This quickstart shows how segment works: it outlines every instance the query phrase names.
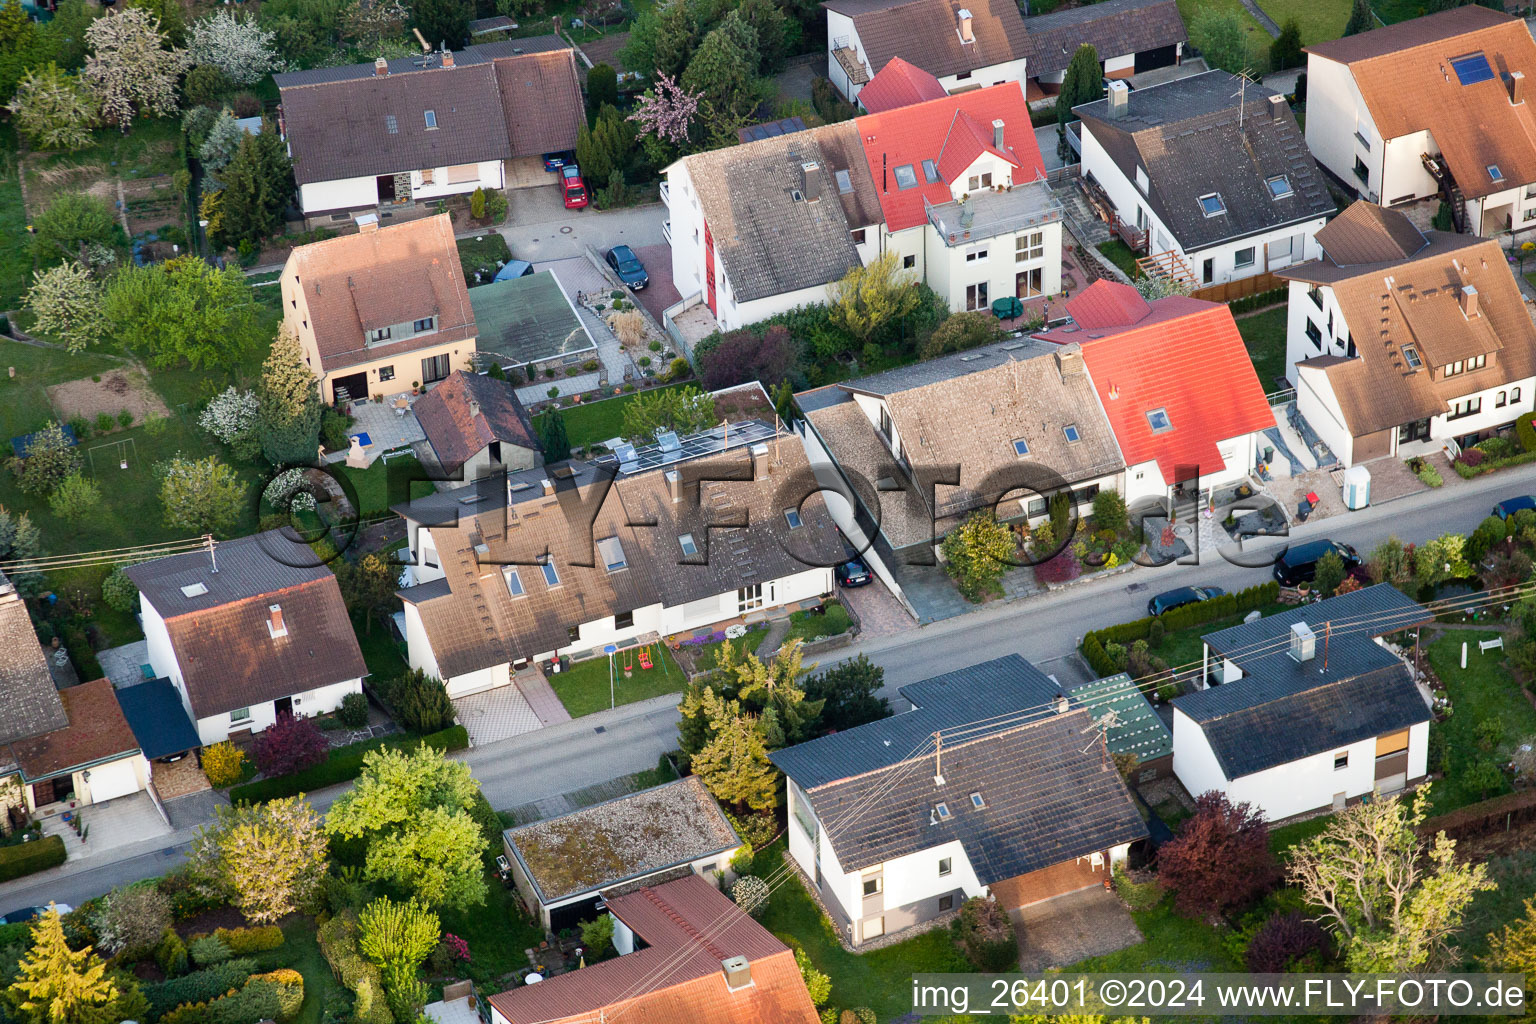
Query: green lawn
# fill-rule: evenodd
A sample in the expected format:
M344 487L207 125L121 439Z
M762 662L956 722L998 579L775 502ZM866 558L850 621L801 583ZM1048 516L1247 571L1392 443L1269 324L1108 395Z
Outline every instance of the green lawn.
M1479 652L1478 641L1500 635L1491 631L1448 630L1428 646L1428 662L1445 685L1454 710L1451 717L1440 723L1432 723L1431 729L1438 732L1446 744L1445 778L1435 783L1430 792L1437 815L1508 790L1508 783L1500 772L1497 787L1485 792L1477 790L1466 775L1471 766L1491 762L1503 764L1516 744L1536 735L1536 713L1511 676L1501 651ZM1494 741L1491 750L1480 746L1485 728L1492 730ZM1461 645L1469 644L1468 669L1460 669Z
M471 961L462 969L486 996L503 990L502 977L512 971L528 965L524 949L536 947L543 938L543 929L534 923L513 892L502 884L493 872L486 871L488 892L486 905L463 911L443 911L440 915L443 930L464 939L469 945Z
M834 600L826 602L823 612L798 611L791 614L791 628L786 640L791 639L809 640L819 637L827 637L839 635L846 632L851 624L849 614L841 602Z
M1536 850L1521 850L1504 856L1492 857L1486 862L1490 878L1497 883L1498 889L1476 894L1466 917L1459 944L1464 955L1466 968L1477 969L1474 962L1488 952L1487 937L1524 914L1524 901L1536 892Z
M760 623L748 628L747 634L739 638L719 640L696 646L697 655L694 663L699 672L714 668L719 650L728 644L735 646L737 656L754 651L762 639L767 626Z
M293 919L283 927L285 942L280 951L283 965L298 971L304 977L304 1003L293 1024L321 1024L327 1005L350 1003L351 996L336 979L317 942L314 921L308 918Z
M1127 244L1118 238L1112 238L1097 245L1098 251L1107 258L1133 280L1139 276L1140 272L1136 262L1135 254Z
M1242 4L1240 0L1178 0L1178 8L1186 26L1193 26L1196 17L1200 11L1208 9L1235 13L1243 23L1248 42L1249 58L1249 70L1257 74L1262 74L1268 70L1268 50L1272 39ZM1303 4L1309 0L1292 0Z
M625 654L621 652L613 657L612 690L610 686L609 659L602 655L573 665L561 673L548 676L551 685L572 717L576 718L610 708L610 699L621 705L683 690L686 681L683 672L664 645L654 644L650 648L654 666L647 671L640 667L638 650L631 652L632 675L626 679L624 671Z
M1240 318L1236 322L1262 387L1267 392L1282 389L1281 379L1286 376L1286 351L1287 307L1283 306Z
M356 491L359 515L364 518L386 514L393 505L407 501L407 484L409 484L409 498L413 499L433 493L435 486L426 476L425 471L414 456L405 455L387 460L377 459L366 471L340 465L341 471L352 483Z
M457 243L466 284L472 285L487 282L493 278L498 269L497 261L506 262L512 258L510 249L504 237L499 232L490 231L481 235L459 239ZM477 283L475 276L478 271L483 280Z
M1423 0L1373 0L1372 6L1376 15L1389 25L1422 16L1438 8L1433 8Z
M1333 819L1331 814L1317 817L1271 829L1269 839L1270 849L1278 855L1290 847L1319 835L1329 826Z
M21 297L29 283L32 269L32 261L25 231L28 219L22 197L17 156L18 142L14 127L8 121L0 125L0 235L9 241L0 250L0 310L12 310L20 305Z
M628 403L635 398L635 394L628 394L565 408L560 411L570 444L574 448L605 441L622 435L624 410ZM535 429L542 432L542 424L549 413L545 413L535 418ZM689 386L681 383L665 387L672 388Z
M1260 8L1274 20L1276 24L1283 27L1288 19L1294 18L1299 24L1303 45L1311 45L1341 37L1348 20L1351 8L1350 0L1258 0Z
M1240 624L1247 613L1214 620L1184 629L1166 632L1162 643L1153 648L1153 652L1174 668L1190 668L1201 661L1204 648L1202 637L1207 634ZM1285 609L1284 605L1274 603L1259 609L1264 617Z
M1133 911L1132 915L1144 937L1143 942L1108 955L1091 958L1065 968L1069 972L1106 972L1239 971L1244 968L1233 956L1226 942L1226 930L1214 928L1204 922L1183 917L1174 912L1171 900L1166 898L1148 910Z
M392 680L404 675L408 667L401 645L394 638L387 624L377 620L373 621L371 634L353 616L353 627L370 676L376 680Z

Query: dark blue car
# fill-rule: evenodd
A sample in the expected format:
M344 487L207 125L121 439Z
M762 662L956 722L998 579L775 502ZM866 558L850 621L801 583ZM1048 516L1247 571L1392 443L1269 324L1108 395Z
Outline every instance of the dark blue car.
M842 563L835 568L835 576L838 584L844 588L862 586L873 582L873 575L864 564L855 559Z
M1493 507L1493 514L1504 520L1522 510L1536 510L1536 496L1526 495L1504 500Z
M1221 596L1225 593L1224 589L1213 587L1181 587L1157 595L1148 601L1148 615L1157 616L1175 608Z
M648 274L640 261L631 248L626 245L619 245L609 250L605 256L605 260L624 284L635 291L643 290L648 284Z

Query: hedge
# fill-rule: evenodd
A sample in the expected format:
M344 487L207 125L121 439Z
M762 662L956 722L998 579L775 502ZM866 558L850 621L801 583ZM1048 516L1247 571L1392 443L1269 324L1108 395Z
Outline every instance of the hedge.
M281 1016L285 1003L280 984L267 979L253 977L240 989L210 1000L178 1006L161 1017L161 1024L250 1024L255 1021L292 1019Z
M1426 839L1443 830L1449 838L1457 840L1470 839L1516 827L1536 820L1536 789L1527 789L1465 806L1454 811L1425 820L1418 829L1419 834Z
M1536 451L1536 413L1522 415L1516 420L1516 437L1522 449L1528 452Z
M207 969L192 972L182 977L143 985L142 991L149 1004L148 1017L156 1021L174 1008L185 1004L205 1002L242 987L250 977L255 967L254 962L248 959L235 959Z
M54 835L37 840L17 844L0 848L0 882L8 881L57 866L65 862L67 854L62 837Z
M222 941L234 955L241 955L272 950L281 947L285 940L282 930L277 924L251 927L218 928L211 935ZM198 933L190 937L192 941L208 937L208 933Z
M1172 632L1219 619L1246 613L1275 602L1279 595L1279 583L1271 581L1242 591L1172 609L1158 617L1166 631ZM1127 646L1149 637L1153 616L1139 619L1086 633L1079 649L1094 671L1102 677L1112 675L1123 670L1107 654L1105 646L1112 643Z
M502 849L502 824L499 816L482 793L477 790L469 814L480 826L488 843L483 855L487 866L492 866Z
M0 950L15 945L29 945L33 923L24 921L0 926Z
M1451 464L1457 473L1465 479L1470 479L1481 474L1495 470L1528 463L1536 461L1536 450L1526 450L1519 454L1500 458L1484 458L1475 466L1462 461L1460 457ZM1522 425L1528 421L1520 420Z
M363 957L357 945L355 915L347 911L335 916L320 926L316 937L322 952L337 979L354 994L353 1016L361 1024L393 1024L393 1017L386 1003L379 968Z
M420 737L391 737L366 741L333 750L326 762L290 775L260 780L231 788L229 796L232 803L247 802L255 804L315 791L324 787L353 780L361 774L365 755L376 750L393 748L411 751L423 744L445 752L463 749L469 746L467 731L463 726L454 726L439 732Z
M1283 287L1240 298L1229 303L1229 310L1234 317L1256 310L1275 305L1285 301L1288 295L1287 287Z

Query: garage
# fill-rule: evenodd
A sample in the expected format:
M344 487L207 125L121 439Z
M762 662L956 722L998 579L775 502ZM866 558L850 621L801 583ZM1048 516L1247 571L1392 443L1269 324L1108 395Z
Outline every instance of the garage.
M1177 63L1179 47L1177 43L1142 51L1136 53L1134 59L1134 69L1136 73L1140 73L1159 68L1171 66Z
M992 883L989 888L992 894L1006 910L1026 906L1069 893L1101 885L1109 876L1107 862L1100 854L1100 865L1095 869L1091 857L1083 857Z

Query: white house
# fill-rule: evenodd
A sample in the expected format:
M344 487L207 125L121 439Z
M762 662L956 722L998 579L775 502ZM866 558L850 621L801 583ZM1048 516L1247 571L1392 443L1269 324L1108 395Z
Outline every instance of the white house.
M1523 19L1472 4L1308 47L1306 141L1319 163L1364 199L1388 205L1439 195L1449 201L1457 229L1484 236L1536 226L1536 124L1524 82L1536 74L1536 45Z
M1403 658L1386 647L1380 638L1433 620L1433 614L1385 583L1205 635L1205 672L1214 685L1174 699L1173 770L1190 794L1218 791L1235 803L1250 802L1272 821L1328 807L1339 809L1378 790L1392 794L1426 777L1430 710Z
M402 591L410 664L442 679L453 696L507 684L512 669L536 662L601 655L608 644L624 650L764 617L772 610L815 606L834 590L832 567L844 557L822 497L803 483L807 460L798 438L749 418L681 438L664 431L655 444L621 450L599 462L571 462L490 478L399 507L409 526L414 585Z
M990 895L1010 909L1103 883L1110 870L1147 831L1118 772L1106 772L1092 746L1085 753L1081 735L1093 726L1089 712L1016 654L902 688L912 711L774 752L769 757L787 776L790 854L811 881L843 938L853 946L934 920L957 909L966 898Z
M140 610L153 673L171 679L204 745L248 737L272 725L279 715L310 716L334 711L347 694L360 693L366 667L335 577L308 546L290 538L286 530L274 530L217 544L208 550L170 556L134 565L125 570L140 591Z
M1010 82L1023 82L1029 42L1018 6L1010 0L826 0L821 4L827 13L828 78L850 102L856 102L863 87L894 58L900 57L933 76L946 92L952 93Z
M150 783L151 767L120 706L112 683L104 678L70 687L58 693L69 720L67 727L13 743L9 750L19 771L20 790L26 810L45 816L73 806L97 804L143 791Z
M1466 446L1509 426L1521 415L1536 410L1536 331L1503 251L1495 240L1416 229L1404 214L1359 201L1318 234L1323 258L1288 270L1287 367L1296 388L1297 412L1346 466L1388 456L1404 457L1441 451L1450 441Z
M1158 270L1193 287L1216 285L1271 272L1318 256L1314 235L1336 209L1284 97L1258 84L1245 87L1240 111L1230 75L1214 71L1131 92L1123 82L1111 82L1105 99L1073 108L1081 120L1081 171L1106 198L1124 238L1155 261Z

